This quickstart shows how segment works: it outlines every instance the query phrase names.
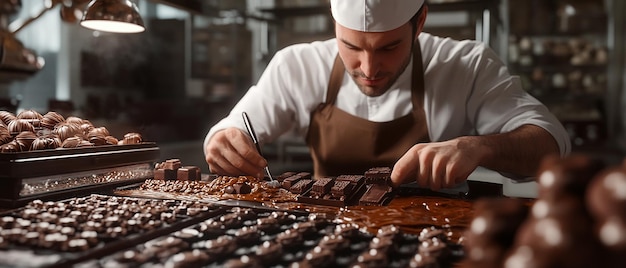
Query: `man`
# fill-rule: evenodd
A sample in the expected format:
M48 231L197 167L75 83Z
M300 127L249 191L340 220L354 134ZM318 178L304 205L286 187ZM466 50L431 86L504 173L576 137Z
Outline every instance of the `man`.
M464 181L479 166L520 177L534 175L541 159L548 154L567 154L570 149L569 137L559 121L539 102L522 90L518 77L512 77L493 51L483 44L473 41L458 41L421 33L429 10L423 0L331 0L331 12L335 21L336 39L291 46L277 52L256 85L251 87L229 115L210 130L204 144L206 160L212 173L235 175L247 174L260 176L267 163L257 152L245 130L241 115L244 110L252 116L252 122L261 142L270 142L292 128L305 137L314 161L315 175L361 174L370 167L385 166L393 167L392 180L395 186L410 182L435 190L451 187Z

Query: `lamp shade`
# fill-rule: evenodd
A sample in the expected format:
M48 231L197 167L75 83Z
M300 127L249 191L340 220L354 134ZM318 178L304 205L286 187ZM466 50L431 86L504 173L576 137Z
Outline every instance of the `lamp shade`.
M89 29L108 32L125 33L134 33L143 32L145 29L143 21L140 16L136 5L129 0L92 0L88 5L81 20L80 25Z

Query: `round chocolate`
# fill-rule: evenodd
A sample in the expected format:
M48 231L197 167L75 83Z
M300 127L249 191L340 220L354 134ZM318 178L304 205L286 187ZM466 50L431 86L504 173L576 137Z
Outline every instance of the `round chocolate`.
M61 142L59 138L55 136L51 135L47 135L49 136L42 136L38 137L32 142L30 150L38 150L51 149L55 149L61 146Z
M322 248L318 246L307 252L304 258L304 262L312 267L320 267L329 266L334 263L334 255L332 251L327 249Z
M121 144L127 144L125 145L132 144L137 144L142 143L143 139L141 135L139 133L135 133L131 132L124 135L123 140L120 141Z
M287 248L292 247L296 247L302 244L303 240L302 234L301 234L297 231L290 229L278 234L276 238L276 241L280 243L282 245Z
M22 132L33 132L34 134L34 126L28 121L24 119L18 119L11 121L7 126L8 132L12 135L16 135Z
M375 249L371 249L361 254L357 258L357 262L356 267L388 267L388 261L386 253L379 251Z
M281 244L277 242L273 241L266 241L257 248L255 254L263 264L267 265L274 264L279 261L281 256L283 255L283 248Z
M168 259L165 263L165 267L200 267L207 264L210 260L209 256L205 253L198 249L193 249L195 250L182 252L174 255Z
M438 268L440 267L438 262L437 259L429 255L425 255L418 253L416 253L409 263L409 267L414 268Z
M57 135L62 142L71 137L80 136L82 136L82 131L78 125L66 121L66 122L58 124L56 126L53 132L53 133Z
M29 151L33 142L37 137L33 132L29 132L25 131L26 132L22 132L15 136L15 140L20 147L21 152L22 151Z
M587 206L591 214L599 221L604 221L611 217L616 217L626 222L626 168L622 167L614 167L604 171L594 178L587 191Z
M274 218L267 217L265 218L261 218L257 219L257 228L267 234L274 234L280 231L281 226L278 224L278 220Z
M62 141L61 148L75 148L79 147L82 142L83 142L82 138L81 138L77 136L72 136L74 137L69 137Z
M13 121L17 119L15 115L13 113L6 111L0 111L0 120L6 125L7 125L12 121Z
M610 217L602 221L599 225L598 231L598 236L600 241L603 245L616 252L626 252L626 223L623 218L614 217Z
M13 141L0 145L0 152L4 153L15 152L20 152L20 146L14 139Z
M206 252L214 256L221 256L228 255L232 253L236 250L237 246L234 240L231 236L224 235L215 239L206 241L204 245Z
M40 113L34 110L25 110L21 112L15 117L18 119L22 119L26 120L31 123L34 127L38 127L40 126L40 122L43 117Z
M65 121L65 118L60 114L56 112L52 111L50 111L44 115L41 121L41 126L47 129L52 130L54 129L56 125Z
M12 139L12 137L6 126L2 125L0 127L0 145L10 142Z
M65 122L67 123L74 124L80 127L84 122L85 121L81 118L74 116L70 116L66 118Z
M246 255L244 255L239 258L235 259L231 259L225 262L223 266L223 267L232 268L259 268L264 266L256 259L255 258L251 258Z
M119 142L120 141L116 138L112 136L106 136L105 139L107 145L117 145Z
M245 226L240 229L236 231L235 232L234 236L237 244L243 246L250 246L256 244L259 240L261 236L260 235L256 227L254 226L249 227Z
M599 160L585 155L577 154L573 154L563 158L559 156L550 156L543 159L539 171L537 180L539 191L539 198L548 199L556 199L562 195L568 195L583 196L589 183L596 173L603 169L605 165Z
M318 244L319 247L333 251L340 252L342 252L350 248L350 241L344 238L340 235L331 234L323 237Z
M527 205L520 199L508 198L485 198L476 201L474 205L475 214L471 223L465 234L465 241L467 247L489 244L501 245L503 247L510 247L513 243L517 230L527 217L529 209Z

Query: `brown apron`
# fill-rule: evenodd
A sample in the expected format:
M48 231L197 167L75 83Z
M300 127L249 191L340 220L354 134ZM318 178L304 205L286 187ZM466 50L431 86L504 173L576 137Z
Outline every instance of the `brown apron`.
M413 54L413 69L411 86L412 112L400 118L386 122L374 122L351 115L334 105L345 73L345 68L338 54L336 57L329 81L327 95L325 103L321 103L311 114L311 120L306 140L314 162L314 173L316 177L325 176L336 176L346 174L362 174L371 167L391 167L414 145L420 142L428 142L429 138L423 105L424 89L424 79L420 46L416 44Z

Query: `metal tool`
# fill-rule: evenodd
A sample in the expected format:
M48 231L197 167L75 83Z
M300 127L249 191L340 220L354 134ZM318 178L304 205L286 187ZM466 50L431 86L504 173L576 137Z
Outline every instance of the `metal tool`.
M244 121L244 123L249 134L251 136L254 143L258 152L261 156L263 156L258 139L248 116L246 112L242 112L242 116ZM271 181L275 181L271 174L268 165L267 167L266 165L265 170Z

